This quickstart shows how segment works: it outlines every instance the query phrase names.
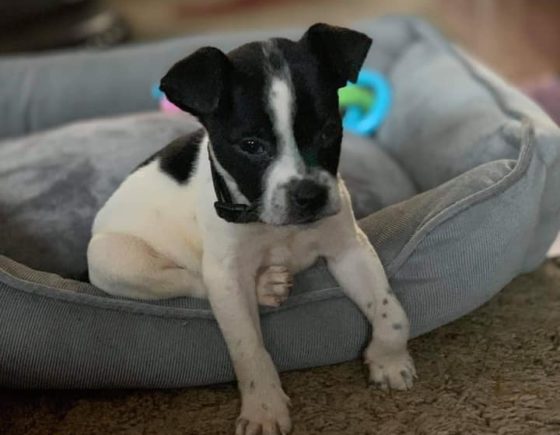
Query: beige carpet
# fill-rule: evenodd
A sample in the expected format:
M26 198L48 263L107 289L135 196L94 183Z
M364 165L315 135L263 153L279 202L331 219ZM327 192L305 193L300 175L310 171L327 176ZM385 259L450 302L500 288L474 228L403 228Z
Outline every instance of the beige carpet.
M488 304L469 316L413 341L411 347L420 377L412 392L388 394L366 387L364 367L357 361L330 367L283 374L282 381L293 402L292 412L296 434L502 434L560 434L560 263L548 262L535 272L518 278ZM0 433L8 435L63 434L230 434L238 411L239 401L233 385L175 391L37 392L0 392Z

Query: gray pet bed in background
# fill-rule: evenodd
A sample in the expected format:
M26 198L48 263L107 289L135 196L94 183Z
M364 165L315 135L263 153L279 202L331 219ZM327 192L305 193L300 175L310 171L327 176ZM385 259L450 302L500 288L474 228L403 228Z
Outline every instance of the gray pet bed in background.
M273 34L299 37L301 31L259 33L191 38L97 53L87 53L0 60L0 135L5 137L0 146L0 386L34 388L180 387L234 380L226 347L206 300L187 298L150 302L111 298L92 286L66 278L83 272L90 226L95 213L130 170L167 141L195 127L194 121L185 115L141 114L78 122L46 131L40 130L81 119L154 109L148 89L173 62L202 45L215 45L225 49ZM395 291L411 319L413 337L458 318L486 302L514 277L539 266L560 225L560 131L541 110L503 81L451 46L427 24L411 18L389 18L355 25L375 39L366 66L382 71L394 85L394 108L374 140L345 137L342 170L350 186L361 224L380 254ZM368 325L357 309L344 296L322 262L296 277L293 295L279 309L261 309L265 343L280 371L347 361L358 356L368 337Z

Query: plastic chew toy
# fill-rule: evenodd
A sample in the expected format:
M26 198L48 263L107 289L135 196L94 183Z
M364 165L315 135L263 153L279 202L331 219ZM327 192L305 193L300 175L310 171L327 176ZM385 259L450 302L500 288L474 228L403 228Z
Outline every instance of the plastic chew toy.
M392 95L390 84L384 76L377 72L370 70L362 70L355 85L351 83L338 91L340 109L344 111L343 124L344 128L354 134L362 136L372 135L380 126L386 118L390 110ZM182 111L171 103L155 84L152 88L152 96L159 101L160 109L164 112L172 113Z
M151 93L153 98L159 102L159 107L162 112L170 113L174 113L181 112L181 109L180 109L172 103L166 98L164 93L159 89L159 84L154 84L151 89Z
M356 84L349 84L345 87L338 90L340 108L345 111L343 119L343 125L345 129L355 134L362 136L369 136L375 132L386 118L389 112L391 104L392 96L391 88L388 81L380 73L370 70L362 70L359 75Z

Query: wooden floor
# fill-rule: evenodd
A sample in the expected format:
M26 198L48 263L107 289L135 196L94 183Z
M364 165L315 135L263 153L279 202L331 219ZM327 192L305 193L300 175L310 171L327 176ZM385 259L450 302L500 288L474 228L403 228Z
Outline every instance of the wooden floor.
M470 51L511 80L526 81L541 75L560 70L560 1L556 0L305 0L105 0L119 10L131 21L136 37L141 40L155 39L174 35L284 26L302 26L321 21L345 25L359 19L397 13L410 13L420 15L433 22Z

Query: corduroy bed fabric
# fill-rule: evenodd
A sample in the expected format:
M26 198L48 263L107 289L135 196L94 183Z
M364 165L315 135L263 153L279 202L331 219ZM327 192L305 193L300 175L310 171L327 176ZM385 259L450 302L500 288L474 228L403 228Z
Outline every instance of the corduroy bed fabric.
M560 131L540 109L508 85L455 48L424 22L403 16L356 24L376 41L366 64L385 73L394 85L395 99L393 111L373 143L365 171L381 171L380 162L391 161L391 169L378 179L351 172L364 157L363 142L349 136L345 140L346 176L373 184L360 192L359 183L353 183L352 194L364 198L363 210L381 209L359 221L381 256L396 293L410 317L413 337L464 315L488 300L515 276L539 265L560 226ZM89 227L96 210L132 168L155 147L196 125L186 117L148 114L105 120L89 121L0 142L0 271L0 385L31 388L180 387L233 380L233 372L222 337L206 300L184 298L154 303L110 298L94 287L44 271L72 275L83 266ZM172 62L201 45L213 44L226 49L265 36L253 33L226 37L192 38L105 53L84 54L75 59L64 55L0 64L0 77L18 75L0 104L20 85L30 107L18 115L12 107L0 127L4 136L13 136L87 116L146 110L152 102L137 96ZM346 361L358 356L368 337L368 325L357 309L346 299L322 262L295 278L293 295L279 309L261 309L265 343L280 371ZM76 73L86 71L84 65L94 69L113 68L114 75L102 74L120 103L112 108L108 95L95 93L98 83L88 92L76 91L88 80ZM61 108L58 116L39 113L62 99L61 88L66 83L70 107L86 105L81 111ZM31 79L47 75L53 94L42 88L40 102L33 102ZM401 187L382 199L380 194L391 183ZM293 38L302 32L292 31L285 33ZM85 104L90 93L93 104Z

